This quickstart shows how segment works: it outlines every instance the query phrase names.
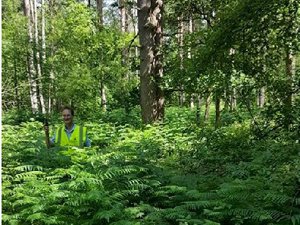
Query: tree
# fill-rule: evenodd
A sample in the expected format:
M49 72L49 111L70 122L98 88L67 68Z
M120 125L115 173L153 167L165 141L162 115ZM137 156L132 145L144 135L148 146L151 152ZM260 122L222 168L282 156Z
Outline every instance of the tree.
M30 92L31 108L33 113L35 113L39 111L38 90L37 77L38 79L36 71L34 67L34 52L33 48L34 44L34 26L33 28L34 23L34 19L33 8L31 0L24 0L24 5L23 3L24 10L24 14L28 19L28 50L27 59L28 77Z
M140 0L136 3L139 9L138 14L138 22L140 45L140 83L141 101L142 119L144 123L151 123L163 119L164 113L164 98L161 84L163 73L161 48L162 42L162 17L163 1L161 0L156 1L152 0Z

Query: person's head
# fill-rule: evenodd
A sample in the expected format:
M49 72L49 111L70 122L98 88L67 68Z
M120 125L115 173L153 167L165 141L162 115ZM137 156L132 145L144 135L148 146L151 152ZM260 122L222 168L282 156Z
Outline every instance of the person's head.
M67 106L64 106L61 111L62 117L64 122L66 126L71 126L73 123L74 111L71 107Z

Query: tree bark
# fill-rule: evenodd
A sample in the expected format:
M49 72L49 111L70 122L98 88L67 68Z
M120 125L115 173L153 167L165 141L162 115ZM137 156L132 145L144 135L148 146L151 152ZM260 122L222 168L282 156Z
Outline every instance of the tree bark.
M216 129L220 127L221 119L221 115L220 104L221 102L220 91L217 90L216 92L215 99L215 127Z
M293 77L295 73L295 58L289 49L288 51L287 49L286 58L286 68L287 84L286 97L284 102L285 104L285 119L284 124L286 128L289 128L292 122L292 119L291 112L292 114L293 92L292 88L293 84Z
M103 26L103 0L96 0L97 9L98 15L98 22L100 26Z
M18 85L17 67L16 56L14 58L14 83L15 99L18 111L20 108L20 102L19 98Z
M28 28L27 26L28 32L28 37L29 41L27 57L27 68L29 87L30 94L31 108L33 113L37 113L38 111L38 104L37 87L36 74L34 68L34 58L33 43L34 45L33 38L33 18L31 8L30 0L24 0L24 5L23 3L24 9L24 14L28 19Z
M263 108L265 103L265 88L263 87L258 90L257 105L259 108Z
M178 39L179 53L180 71L181 74L179 75L183 76L183 65L184 55L183 48L184 42L183 44L184 38L184 25L183 20L181 15L179 18L178 16ZM182 108L184 106L185 100L184 86L182 85L180 85L179 89L181 90L179 93L179 104Z
M101 105L102 111L106 112L107 108L107 104L106 95L104 83L101 79L100 84L100 91L101 101Z
M57 101L55 93L56 93L54 82L55 82L55 76L53 68L53 65L50 66L49 77L50 77L48 89L48 112L49 114L52 110L54 108L58 109L59 108L58 101ZM54 31L54 27L52 22L53 14L54 14L55 0L50 0L48 4L49 4L50 14L49 24L50 29L49 33L51 33ZM52 58L54 55L54 45L52 42L50 45L50 57Z
M34 46L35 51L36 63L35 61L35 66L38 82L37 80L38 88L38 94L40 106L42 113L45 114L46 110L45 111L45 106L43 92L42 74L41 67L41 59L40 55L41 53L39 50L39 34L38 27L37 4L37 0L33 0L33 2L32 7L33 7L32 11L34 27L34 36L35 48Z
M105 87L104 80L105 79L101 78L100 83L100 90L101 106L103 112L104 110L104 113L107 109L107 103L106 92ZM103 25L103 0L96 0L98 16L98 22L100 29Z
M197 105L196 118L196 122L198 126L201 124L201 118L200 120L201 116L201 106L202 100L201 102L201 97L198 93L197 95Z
M209 94L206 99L205 105L205 109L204 122L207 122L209 120L210 110L211 99L211 95Z
M141 106L141 110L143 123L151 123L163 119L164 115L164 100L163 91L161 87L161 80L163 75L162 58L162 54L160 50L162 43L162 16L163 0L138 0L138 21L140 44L141 45L140 52L140 78Z
M230 99L230 111L232 111L236 110L237 102L236 89L234 88L233 87Z
M120 13L121 29L122 32L127 32L128 27L127 18L125 3L125 0L119 0L118 2L118 6Z

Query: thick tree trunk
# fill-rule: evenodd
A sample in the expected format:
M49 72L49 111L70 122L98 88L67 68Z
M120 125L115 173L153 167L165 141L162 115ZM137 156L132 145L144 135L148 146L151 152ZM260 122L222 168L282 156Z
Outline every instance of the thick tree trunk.
M162 120L164 116L164 102L163 91L161 87L161 81L163 73L162 60L162 54L160 49L162 42L162 14L163 0L138 0L138 22L140 43L141 47L140 54L140 81L141 103L142 119L144 123L151 123L158 120Z
M33 113L39 112L38 111L38 102L37 89L37 85L36 74L34 68L34 57L33 44L34 46L33 39L33 28L32 26L33 22L33 18L30 4L30 0L24 0L24 14L28 19L28 28L27 26L28 31L28 35L29 41L27 57L27 68L29 87L30 94L31 108Z

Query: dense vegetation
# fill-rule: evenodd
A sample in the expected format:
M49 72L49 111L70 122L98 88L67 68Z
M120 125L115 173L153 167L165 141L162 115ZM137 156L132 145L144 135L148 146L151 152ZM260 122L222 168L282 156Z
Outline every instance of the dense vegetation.
M143 126L138 121L138 113L131 113L131 117L122 117L121 111L113 111L111 115L86 124L89 129L89 135L93 142L93 148L77 149L45 149L44 136L41 123L37 121L24 122L19 125L3 124L3 220L4 224L151 224L250 224L300 224L300 184L299 139L295 139L296 133L274 132L264 139L258 140L251 125L247 119L241 123L227 121L228 125L216 130L210 127L200 128L195 125L195 113L189 109L168 108L165 122L161 124Z
M120 0L116 1L88 0L11 0L2 2L2 116L2 222L6 225L37 225L52 224L81 225L104 224L235 225L300 225L300 53L300 0ZM70 105L75 108L76 122L87 126L92 148L46 148L43 122L48 118L52 134L61 123L60 110L62 105Z

